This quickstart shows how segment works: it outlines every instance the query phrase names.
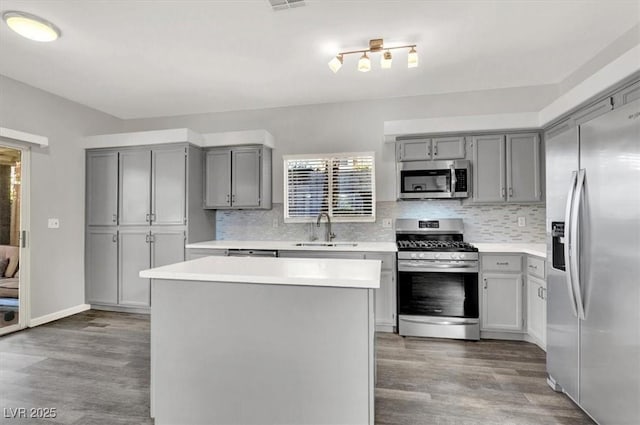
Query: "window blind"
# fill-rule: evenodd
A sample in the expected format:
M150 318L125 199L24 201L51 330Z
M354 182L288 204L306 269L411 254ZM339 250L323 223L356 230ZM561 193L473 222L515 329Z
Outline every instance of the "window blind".
M308 222L316 219L319 214L325 212L336 222L375 221L375 153L346 153L340 154L306 155L284 156L285 185L285 222Z

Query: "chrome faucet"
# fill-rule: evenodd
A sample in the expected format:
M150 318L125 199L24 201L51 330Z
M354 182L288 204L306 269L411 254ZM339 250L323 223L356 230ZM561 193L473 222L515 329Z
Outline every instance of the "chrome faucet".
M329 242L337 236L332 232L331 227L331 220L329 214L325 212L322 212L318 214L316 226L319 228L321 223L322 216L326 216L327 220L326 230L325 237L325 242Z

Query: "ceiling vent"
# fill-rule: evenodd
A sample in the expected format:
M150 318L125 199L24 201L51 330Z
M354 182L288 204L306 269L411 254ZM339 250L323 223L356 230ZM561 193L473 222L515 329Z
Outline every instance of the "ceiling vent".
M277 11L304 6L306 2L303 0L269 0L270 3L274 11Z

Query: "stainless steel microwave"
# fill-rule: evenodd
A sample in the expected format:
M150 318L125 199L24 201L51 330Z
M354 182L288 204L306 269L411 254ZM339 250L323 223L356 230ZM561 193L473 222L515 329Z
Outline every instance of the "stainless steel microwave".
M470 160L452 160L450 161L423 161L401 162L397 163L397 196L399 200L445 198L467 198L470 194Z

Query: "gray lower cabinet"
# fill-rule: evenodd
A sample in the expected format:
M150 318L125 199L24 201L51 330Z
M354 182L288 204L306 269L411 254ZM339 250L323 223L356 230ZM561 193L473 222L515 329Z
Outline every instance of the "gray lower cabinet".
M117 224L118 204L118 151L103 151L87 152L86 159L88 173L87 174L86 190L87 210L87 225L92 226L112 226Z
M139 307L149 307L150 303L150 283L149 279L139 278L139 271L150 268L151 260L150 237L149 231L145 228L140 229L129 229L121 230L119 234L119 291L118 304L126 306Z
M376 331L389 332L394 332L396 328L397 301L396 300L396 253L351 252L304 251L279 251L279 257L307 258L331 258L354 259L373 259L382 261L381 269L380 288L375 290L375 315Z
M264 146L244 146L231 148L211 148L206 153L205 178L205 198L204 207L210 209L270 209L272 188L271 179L272 168L271 161L271 149Z
M138 278L139 271L185 260L185 241L192 243L215 238L215 212L202 209L204 188L202 177L204 172L204 151L187 143L162 146L91 150L87 152L87 216L85 282L87 302L98 308L140 311L148 310L150 303L150 280ZM111 198L116 200L115 205L120 205L118 216L107 208L112 203ZM102 178L105 184L97 184Z
M86 238L86 248L87 252L86 261L85 279L87 283L86 290L86 297L88 302L115 304L118 302L118 293L117 289L118 275L117 270L118 258L117 227L101 227L99 228L90 228L87 233Z
M180 262L185 260L185 231L178 229L154 229L150 231L146 228L140 229L126 229L121 231L119 237L119 295L118 303L123 306L144 307L150 307L150 279L139 278L139 271L147 269Z
M481 264L481 331L513 332L522 333L524 329L523 300L523 292L524 282L522 272L522 255L504 254L481 254L480 258Z
M478 203L525 203L542 201L542 178L541 147L539 135L535 133L515 133L517 134L475 136L471 137L472 154L473 194L472 201Z

